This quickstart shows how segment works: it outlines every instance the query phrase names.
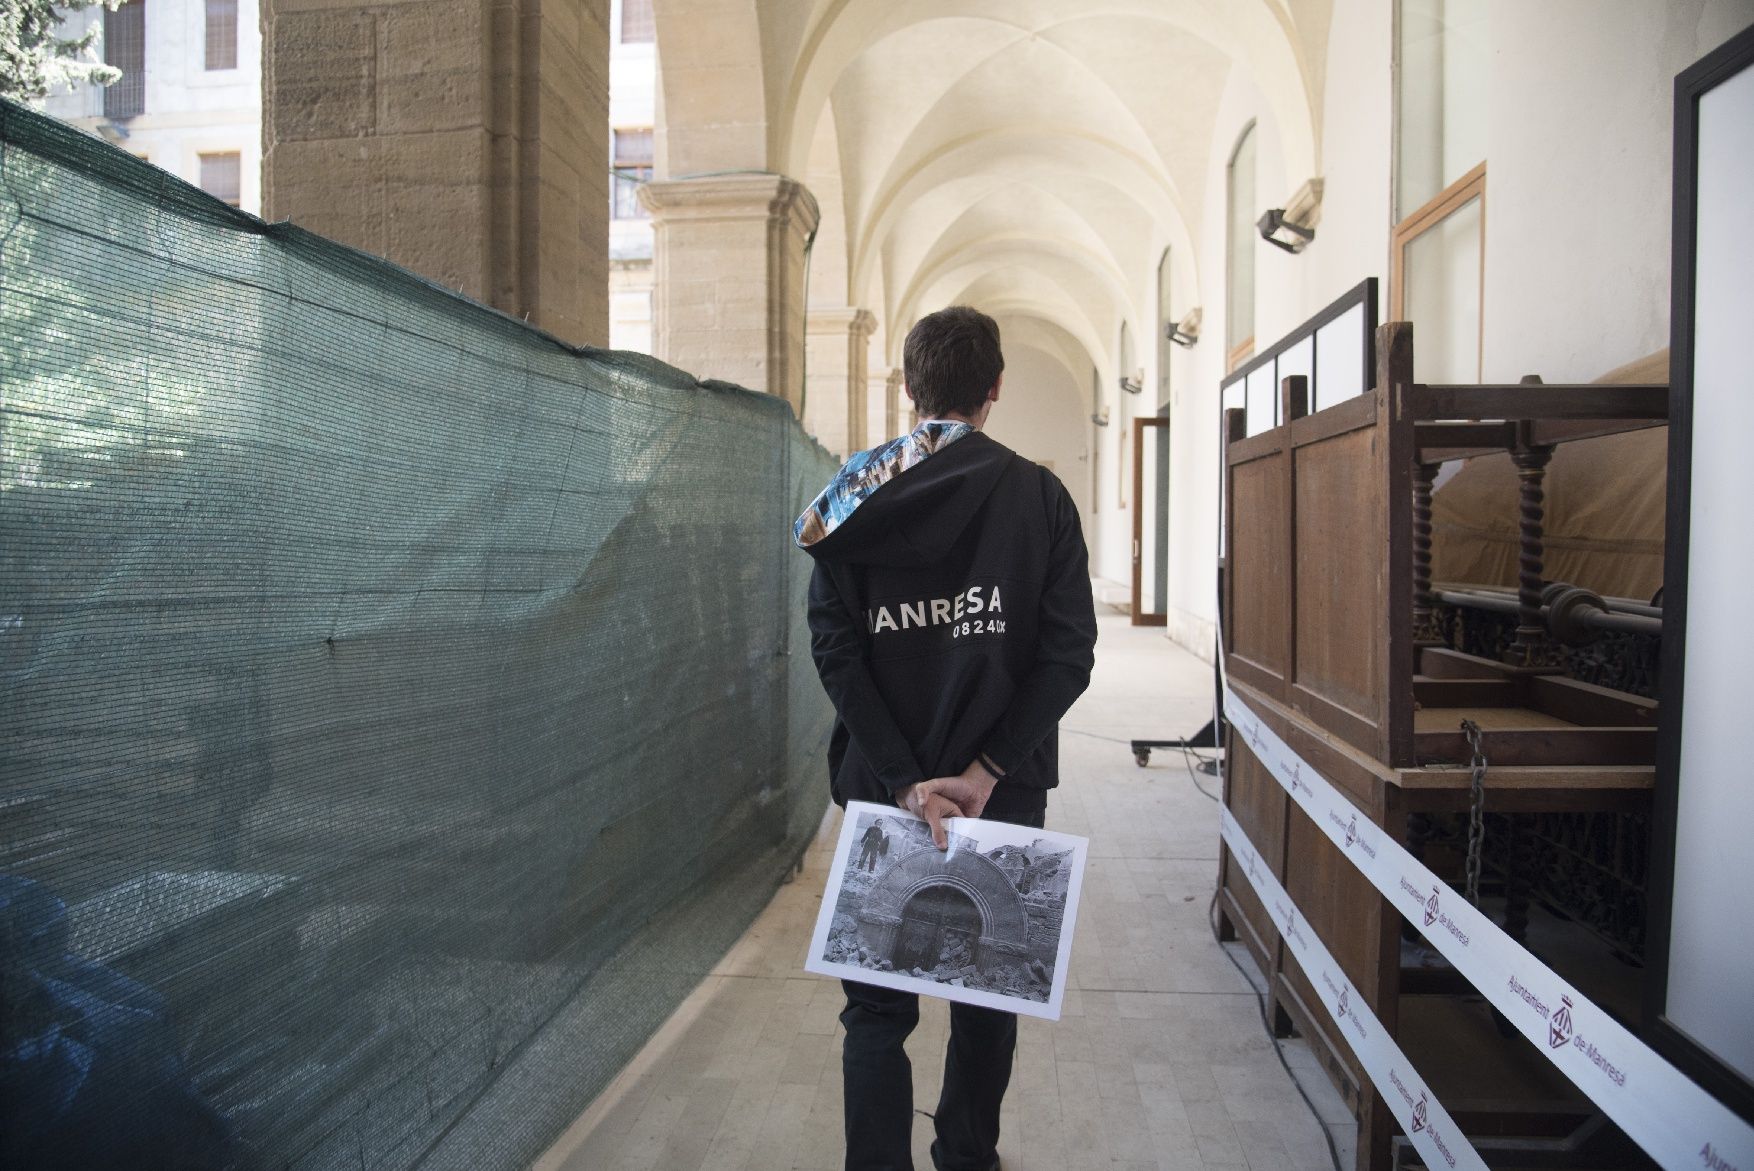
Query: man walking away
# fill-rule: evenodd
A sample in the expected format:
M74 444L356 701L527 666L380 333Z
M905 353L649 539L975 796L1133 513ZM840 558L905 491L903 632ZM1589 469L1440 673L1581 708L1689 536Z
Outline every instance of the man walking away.
M997 323L972 308L953 306L921 319L904 342L904 377L921 420L911 434L852 457L795 524L795 542L816 560L808 601L813 656L837 717L828 750L833 799L893 802L927 819L938 849L946 848L944 817L982 817L1038 827L1044 824L1047 791L1058 784L1057 722L1089 683L1096 629L1084 541L1073 501L1057 477L981 433L1001 391L1003 360ZM848 1171L911 1171L912 1079L904 1042L919 1020L917 996L847 980L843 1058ZM932 1154L938 1171L986 1171L997 1167L1000 1110L1015 1051L1015 1015L954 1003Z

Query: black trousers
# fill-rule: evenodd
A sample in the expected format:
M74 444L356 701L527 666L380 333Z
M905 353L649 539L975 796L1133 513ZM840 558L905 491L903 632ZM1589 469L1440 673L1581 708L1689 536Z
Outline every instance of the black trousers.
M840 1018L846 1032L843 1047L843 1084L847 1171L912 1171L911 1138L914 1114L912 1068L903 1044L919 1022L918 995L850 981L842 981L848 1003ZM950 1007L951 1025L940 1098L935 1113L934 1165L941 1171L988 1171L996 1165L1002 1101L1010 1079L1016 1043L1016 1015L954 1002ZM1041 827L1045 809L1012 812L988 810L984 818Z

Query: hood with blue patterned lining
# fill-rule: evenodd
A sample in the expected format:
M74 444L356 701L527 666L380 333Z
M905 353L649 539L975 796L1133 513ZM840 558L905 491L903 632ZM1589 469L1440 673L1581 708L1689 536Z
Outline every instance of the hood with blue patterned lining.
M869 564L920 565L940 560L981 506L1015 454L962 421L927 420L905 436L852 456L794 524L794 542L815 559Z

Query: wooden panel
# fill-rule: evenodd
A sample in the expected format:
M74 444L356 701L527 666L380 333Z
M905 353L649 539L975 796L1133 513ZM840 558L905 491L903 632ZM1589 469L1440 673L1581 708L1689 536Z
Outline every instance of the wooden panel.
M1539 420L1534 423L1532 438L1534 444L1544 446L1573 441L1617 434L1659 426L1667 426L1666 422L1646 421L1605 421Z
M1374 394L1363 394L1309 416L1292 421L1291 439L1293 446L1304 446L1320 442L1346 432L1373 428L1377 420L1377 402Z
M1537 729L1483 730L1480 747L1492 766L1529 765L1654 764L1656 744L1656 728L1588 727L1563 726ZM1471 749L1461 732L1420 731L1416 734L1418 763L1468 761Z
M1375 431L1356 431L1296 449L1296 573L1297 577L1296 638L1297 684L1371 725L1379 724L1383 683L1377 671L1386 612L1386 566L1382 566L1383 490L1374 456Z
M1654 767L1647 765L1557 765L1489 768L1485 785L1486 809L1501 812L1597 812L1647 809L1654 784ZM1402 770L1397 781L1402 800L1414 812L1465 812L1470 804L1470 769L1459 763L1448 766Z
M1276 877L1283 881L1282 845L1287 797L1278 783L1232 730L1226 755L1227 774L1225 804ZM1226 884L1249 929L1276 954L1267 957L1269 970L1277 956L1278 933L1270 913L1254 893L1246 876L1227 871Z
M1375 758L1373 753L1300 713L1294 714L1278 703L1243 685L1235 689L1267 726L1360 809L1371 809L1382 784L1395 784L1400 774Z
M1368 879L1299 808L1292 810L1287 828L1287 891L1367 1004L1375 1011L1383 1008L1383 991L1378 987L1379 939L1385 903ZM1371 820L1361 811L1357 816L1362 823Z
M1657 702L1588 683L1557 676L1535 676L1529 680L1529 691L1534 705L1573 724L1587 726L1627 725L1636 727L1655 726L1657 722Z
M1324 1004L1313 994L1308 977L1292 957L1287 955L1285 969L1279 974L1274 989L1275 997L1292 1019L1297 1033L1305 1038L1320 1065L1346 1106L1357 1116L1360 1112L1361 1097L1370 1093L1370 1081L1350 1047L1345 1043Z
M1384 737L1380 726L1335 703L1300 683L1292 683L1288 702L1311 722L1373 757L1377 757Z
M1420 708L1483 707L1510 707L1528 705L1528 692L1525 680L1513 678L1487 679L1450 679L1416 675L1413 682L1415 699Z
M1486 732L1525 729L1552 729L1576 727L1572 723L1543 711L1528 707L1501 705L1457 705L1424 707L1415 713L1415 727L1418 732L1460 732L1461 721L1472 721Z
M1283 457L1265 459L1232 469L1230 590L1232 601L1232 651L1281 680L1285 671L1286 620L1289 579L1283 550L1288 539L1283 494ZM1280 686L1273 687L1272 694L1283 694Z
M1233 440L1226 446L1227 460L1231 465L1240 465L1259 461L1278 453L1284 445L1284 432L1276 428L1255 435Z
M1407 402L1407 411L1416 419L1469 420L1543 420L1588 419L1666 420L1668 415L1668 384L1640 385L1619 384L1547 385L1510 384L1506 385L1442 385L1414 386Z
M1248 660L1234 654L1226 657L1226 671L1232 683L1243 683L1264 693L1275 694L1282 690L1283 683L1282 676L1257 666Z
M1503 665L1490 660L1441 647L1424 647L1420 653L1418 670L1420 674L1436 679L1479 680L1502 679L1510 677L1512 673Z
M1516 441L1516 430L1513 424L1502 422L1474 423L1452 423L1418 422L1415 433L1417 447L1423 452L1447 449L1493 451L1507 451Z

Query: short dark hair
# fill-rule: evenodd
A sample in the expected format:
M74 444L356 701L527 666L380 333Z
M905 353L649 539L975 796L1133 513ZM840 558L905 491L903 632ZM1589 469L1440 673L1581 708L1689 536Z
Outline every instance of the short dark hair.
M976 412L1004 369L998 324L990 317L972 307L955 305L927 315L912 327L904 343L903 366L905 382L921 417L940 417L951 413L970 415Z

